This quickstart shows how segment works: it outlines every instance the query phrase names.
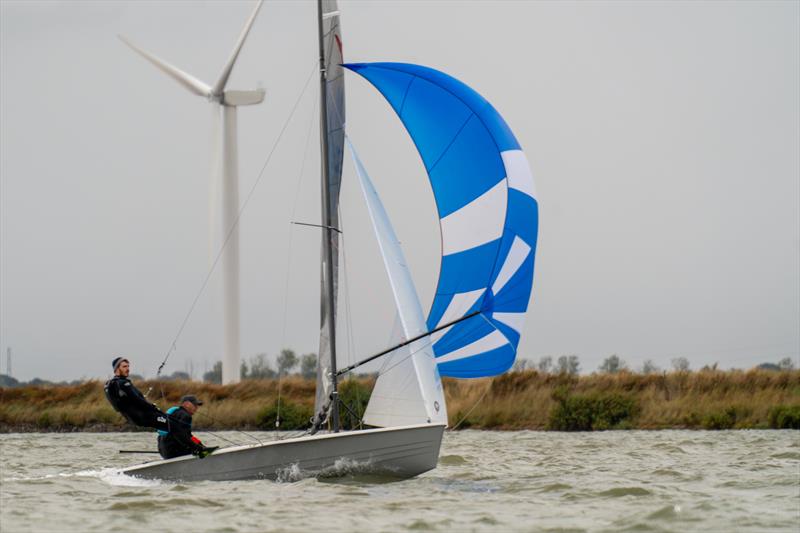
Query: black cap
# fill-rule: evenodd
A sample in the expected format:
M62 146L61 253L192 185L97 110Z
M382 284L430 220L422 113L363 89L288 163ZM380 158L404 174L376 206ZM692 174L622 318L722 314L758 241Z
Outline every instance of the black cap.
M197 406L203 405L203 402L193 395L186 395L181 398L181 403L185 402L189 402Z
M112 367L114 371L115 371L122 362L129 362L126 358L122 357L116 357L112 362Z

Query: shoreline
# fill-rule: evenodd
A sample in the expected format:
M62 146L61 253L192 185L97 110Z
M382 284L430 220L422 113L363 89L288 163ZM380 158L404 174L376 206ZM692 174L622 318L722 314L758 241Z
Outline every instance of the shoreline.
M635 428L637 427L616 428L599 430L576 431L547 429L509 428L486 428L474 427L453 429L449 427L444 432L477 431L499 433L525 431L545 433L573 433L642 431L653 432L686 431L694 431L698 432L711 431L790 431L795 430L799 428L772 428L768 427L750 428L734 428L723 430L719 430L694 427ZM155 433L155 429L145 428L122 428L114 426L106 427L92 427L50 428L46 429L25 427L0 428L0 435L25 434L57 434L90 433L99 435L113 433ZM275 430L269 430L258 428L245 427L237 428L222 428L204 427L194 429L195 433L228 431L233 432L241 431L250 432L275 432ZM289 429L280 431L280 433L296 433L298 430Z
M449 426L454 429L562 431L736 429L800 429L800 370L772 371L763 370L727 371L708 370L645 374L626 372L580 376L523 370L494 377L469 380L443 379L449 417ZM313 412L315 380L289 375L281 380L246 380L232 386L188 381L145 381L135 383L142 391L153 389L152 400L163 409L176 404L183 394L195 394L207 403L194 418L196 431L274 431L276 419L280 417L281 430L304 430ZM101 381L90 381L75 385L34 385L0 389L0 433L147 432L152 430L133 427L111 408L104 397ZM359 413L363 413L374 385L374 376L360 376L341 382L340 397ZM354 427L358 422L342 412L343 429Z

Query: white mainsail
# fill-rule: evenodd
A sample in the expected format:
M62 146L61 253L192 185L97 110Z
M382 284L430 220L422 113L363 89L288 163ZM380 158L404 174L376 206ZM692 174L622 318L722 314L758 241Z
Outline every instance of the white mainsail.
M326 196L328 205L323 207L323 213L328 213L328 220L321 223L338 229L339 223L338 209L341 180L344 142L345 106L344 79L340 18L336 0L321 0L321 44L324 68L324 81L321 98L325 101L326 116L321 116L321 126L324 130L323 142L327 141L322 151L324 159L321 163L327 172L328 191ZM337 231L323 230L322 242L320 331L315 409L315 413L320 413L328 402L332 391L331 371L335 366L335 338L331 340L331 333L335 334L336 310L337 305L339 240ZM330 247L331 270L327 270L325 248Z
M364 421L367 425L386 427L425 423L447 423L447 415L443 389L429 337L425 337L386 356L382 370L377 380L364 416ZM352 157L378 242L395 301L404 336L409 339L427 332L424 315L413 280L399 242L383 205L366 171L349 139L345 138Z

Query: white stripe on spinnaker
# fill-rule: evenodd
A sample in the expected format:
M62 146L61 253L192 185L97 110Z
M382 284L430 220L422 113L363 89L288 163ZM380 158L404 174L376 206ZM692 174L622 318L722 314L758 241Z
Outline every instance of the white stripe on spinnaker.
M468 345L462 347L444 355L437 357L436 362L439 364L464 358L473 356L508 344L508 339L501 333L495 329L492 332Z
M440 327L441 325L455 320L465 315L478 299L485 291L485 289L476 289L478 290L455 294L447 308L435 327ZM431 342L435 343L452 328L446 328L431 335Z
M536 191L535 184L527 158L522 150L508 150L501 153L507 175L508 182L508 186L530 196L535 199L536 197Z
M531 251L531 247L523 240L519 236L515 236L515 238L499 274L492 287L492 291L495 295L499 293L508 281L518 270Z
M521 333L524 324L526 313L522 312L518 313L506 313L496 312L492 314L492 318L510 327L519 333Z
M502 237L507 207L507 193L508 185L505 180L501 180L496 185L474 200L456 211L441 219L442 247L442 254L446 256L452 254L468 250Z

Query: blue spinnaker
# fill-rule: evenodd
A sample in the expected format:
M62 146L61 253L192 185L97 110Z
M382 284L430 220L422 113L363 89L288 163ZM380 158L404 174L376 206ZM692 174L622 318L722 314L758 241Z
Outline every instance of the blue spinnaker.
M399 63L360 63L343 65L362 76L375 86L391 105L408 131L422 159L431 183L440 220L442 255L438 285L427 320L429 330L475 312L480 313L431 336L441 376L479 377L499 374L511 367L515 358L532 287L538 226L538 206L533 180L527 160L510 128L489 102L465 84L442 72L418 65Z

